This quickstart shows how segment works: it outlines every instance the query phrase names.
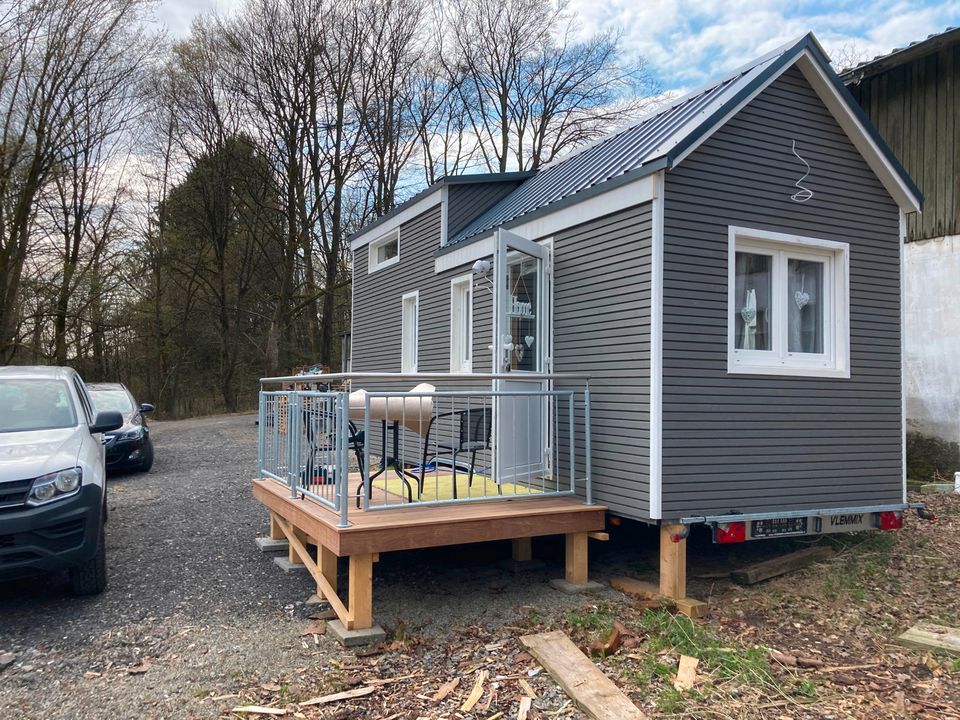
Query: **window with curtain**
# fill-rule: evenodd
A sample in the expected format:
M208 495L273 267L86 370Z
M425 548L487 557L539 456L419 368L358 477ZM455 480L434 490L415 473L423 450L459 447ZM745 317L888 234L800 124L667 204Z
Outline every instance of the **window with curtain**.
M848 246L843 243L755 231L738 234L731 231L731 259L729 299L729 335L728 368L730 372L757 372L769 374L849 374L848 312Z

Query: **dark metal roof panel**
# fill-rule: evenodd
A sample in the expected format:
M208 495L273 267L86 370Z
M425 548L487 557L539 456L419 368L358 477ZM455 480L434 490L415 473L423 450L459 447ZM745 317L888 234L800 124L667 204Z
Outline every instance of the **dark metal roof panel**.
M597 142L546 166L512 193L477 218L451 238L449 245L463 241L587 189L637 169L661 157L698 126L698 120L711 114L711 110L751 82L758 72L793 46L786 46L778 52L766 56L714 84L690 94L652 113L635 124L603 138Z

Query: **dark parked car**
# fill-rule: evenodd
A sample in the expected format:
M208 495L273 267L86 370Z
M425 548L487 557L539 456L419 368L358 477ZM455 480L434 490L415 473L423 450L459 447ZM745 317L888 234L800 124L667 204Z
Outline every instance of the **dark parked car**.
M148 403L138 404L128 389L122 383L96 383L86 385L98 412L111 411L121 412L125 424L116 431L104 433L104 441L106 456L107 471L122 470L136 470L146 472L151 468L154 458L154 450L145 416L154 410L154 406Z

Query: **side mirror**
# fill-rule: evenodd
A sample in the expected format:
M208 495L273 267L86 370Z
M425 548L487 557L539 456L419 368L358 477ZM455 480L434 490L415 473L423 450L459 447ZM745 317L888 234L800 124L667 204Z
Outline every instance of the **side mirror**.
M122 414L116 411L105 411L97 413L94 423L89 427L89 431L93 434L103 433L118 429L123 426L124 422Z
M155 405L148 403L142 403L140 406L140 412L144 414L151 413L155 411Z

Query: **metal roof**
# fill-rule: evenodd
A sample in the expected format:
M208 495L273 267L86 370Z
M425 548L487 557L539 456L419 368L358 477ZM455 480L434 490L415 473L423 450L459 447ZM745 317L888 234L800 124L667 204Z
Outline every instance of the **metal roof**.
M693 145L725 120L726 116L750 95L807 51L826 72L828 79L877 146L884 160L906 186L909 193L922 204L922 196L843 85L829 67L829 59L811 32L798 40L780 47L723 77L644 117L631 126L606 136L593 144L545 166L515 190L457 232L438 253L443 253L457 244L486 234L500 226L509 227L542 214L551 212L594 193L673 165Z
M870 60L862 62L851 68L843 70L840 74L841 79L845 84L857 83L867 77L878 74L920 57L930 54L956 42L960 42L960 27L949 27L940 33L928 35L926 39L912 42L901 48L896 48L887 54L876 56Z
M630 126L602 138L597 142L545 166L516 190L470 223L449 240L448 246L469 239L519 217L554 204L574 194L647 166L676 147L719 107L724 106L758 78L778 59L797 47L798 42L792 42L758 59L711 84L695 91L649 114Z
M530 177L533 173L529 171L494 173L473 173L458 175L448 175L442 177L426 188L359 229L347 236L348 241L352 241L385 223L411 205L445 186L465 184L504 182L522 180Z

